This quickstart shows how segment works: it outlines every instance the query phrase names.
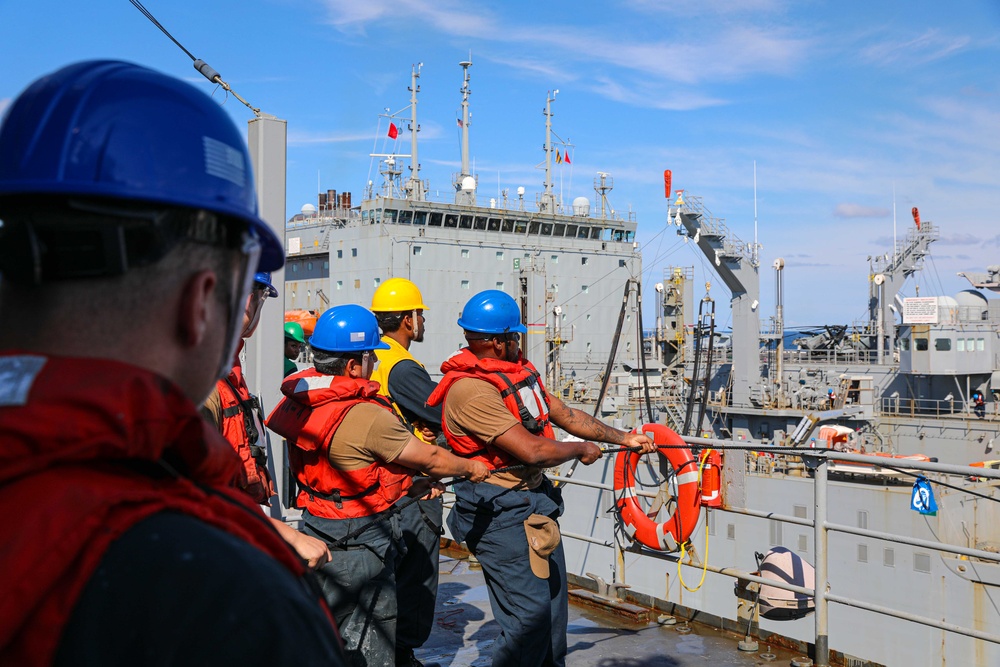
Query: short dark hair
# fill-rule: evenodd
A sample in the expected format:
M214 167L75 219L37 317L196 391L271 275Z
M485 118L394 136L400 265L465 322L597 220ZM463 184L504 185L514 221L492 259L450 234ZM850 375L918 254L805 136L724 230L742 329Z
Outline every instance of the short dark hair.
M412 315L412 311L399 311L395 312L379 312L375 313L378 324L383 333L392 333L398 331L401 326L403 319L407 316Z
M318 372L327 375L339 376L344 375L349 361L354 361L360 364L362 361L363 353L332 352L312 348L314 366Z

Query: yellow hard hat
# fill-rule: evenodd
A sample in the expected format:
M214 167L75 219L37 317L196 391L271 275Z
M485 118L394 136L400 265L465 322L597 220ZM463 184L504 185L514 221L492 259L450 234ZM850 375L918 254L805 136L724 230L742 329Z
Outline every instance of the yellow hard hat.
M423 303L422 295L416 285L408 279L395 277L391 278L380 284L374 293L370 310L374 312L399 312L417 310L429 310Z

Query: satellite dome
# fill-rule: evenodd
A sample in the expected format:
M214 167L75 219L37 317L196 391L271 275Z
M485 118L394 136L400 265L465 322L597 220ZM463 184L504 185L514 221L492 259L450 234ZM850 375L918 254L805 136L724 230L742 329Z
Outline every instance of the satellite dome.
M966 321L980 321L984 319L984 315L988 310L988 301L984 295L977 290L969 289L960 292L955 296L955 300L959 308L959 319Z
M311 216L315 214L317 210L315 206L310 203L305 203L301 208L301 214L305 216Z
M470 176L467 176L461 179L461 189L464 191L474 191L476 188L476 182L474 178Z
M585 217L589 216L590 210L590 202L588 198L583 196L579 196L574 199L572 203L573 213L574 216L578 216Z

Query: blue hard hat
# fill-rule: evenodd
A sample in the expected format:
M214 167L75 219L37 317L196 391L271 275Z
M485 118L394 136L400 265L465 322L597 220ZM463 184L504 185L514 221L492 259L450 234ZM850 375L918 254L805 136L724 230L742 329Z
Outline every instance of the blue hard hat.
M285 263L282 244L266 222L260 218L249 153L243 137L221 106L196 88L176 78L130 63L115 61L86 61L67 66L35 81L12 103L0 128L0 199L21 195L62 195L117 199L205 210L244 222L260 239L262 250L258 270L275 270Z
M473 295L465 305L457 323L465 331L494 334L499 334L512 332L527 333L527 329L521 322L519 309L514 299L506 293L498 290L486 290Z
M254 276L254 283L266 286L268 289L267 296L270 298L275 298L278 296L278 292L271 281L271 272L257 272Z
M374 314L364 307L354 304L344 304L332 307L323 313L317 320L313 334L309 339L310 346L316 349L331 352L347 352L352 353L383 349L390 349L389 345L381 342L378 323Z

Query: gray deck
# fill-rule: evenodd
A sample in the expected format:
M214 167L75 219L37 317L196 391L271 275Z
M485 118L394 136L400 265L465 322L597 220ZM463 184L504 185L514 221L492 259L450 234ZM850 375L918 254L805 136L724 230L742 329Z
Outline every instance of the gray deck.
M698 624L692 624L690 635L677 632L678 625L670 626L653 623L638 625L620 617L570 604L567 665L605 667L685 667L709 665L753 666L774 664L789 665L791 659L803 656L761 643L757 654L737 651L737 642L742 639ZM498 625L493 621L482 571L465 561L441 556L441 575L433 633L426 645L415 653L427 666L436 663L444 667L489 667L491 663L491 648L498 631ZM761 657L769 649L774 658L768 661Z

